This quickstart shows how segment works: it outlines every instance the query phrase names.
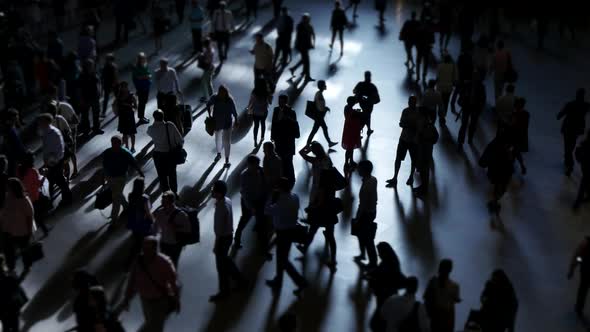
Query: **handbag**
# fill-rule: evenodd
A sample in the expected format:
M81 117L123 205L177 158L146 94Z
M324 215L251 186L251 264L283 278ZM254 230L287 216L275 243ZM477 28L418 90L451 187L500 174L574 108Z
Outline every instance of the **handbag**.
M211 136L213 136L215 131L215 121L211 116L207 116L205 119L205 128L207 133Z
M96 198L94 206L97 209L102 210L112 204L112 190L111 188L107 186L103 186L103 188L96 194Z
M170 156L173 161L176 165L184 164L186 161L187 157L187 153L185 149L180 145L173 147L170 141L169 130L169 125L170 124L166 123L166 130L167 138L169 149Z
M306 104L305 115L311 119L315 121L318 119L319 115L318 113L319 113L315 105L315 103L314 101L310 101L308 100Z
M138 264L153 285L166 296L168 303L168 314L179 310L177 299L167 288L160 284L155 281L153 277L148 270L142 258L141 255L138 259Z

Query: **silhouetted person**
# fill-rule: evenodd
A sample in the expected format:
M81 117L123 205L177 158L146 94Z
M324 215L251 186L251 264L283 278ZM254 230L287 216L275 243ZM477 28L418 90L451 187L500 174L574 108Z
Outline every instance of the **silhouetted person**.
M295 49L299 52L301 57L298 63L293 66L290 70L293 77L295 72L302 64L303 70L302 74L307 81L314 81L310 74L310 64L309 51L315 47L315 33L313 28L310 22L311 19L309 14L305 13L302 17L300 22L297 26L295 44Z
M414 194L419 197L427 195L430 183L430 172L432 167L433 153L433 147L437 142L439 138L438 132L435 126L436 115L427 108L419 107L416 136L416 152L417 158L415 165L419 172L421 181L420 186L413 189Z
M443 116L443 103L442 94L436 88L436 80L431 79L428 82L427 86L422 95L420 102L420 106L428 109L429 113L434 115L435 119L438 114L441 126L445 125L446 120Z
M269 87L265 79L258 75L254 82L254 88L251 93L249 102L247 108L250 115L254 123L253 135L254 137L254 146L257 147L262 144L265 138L266 126L266 119L268 115L268 110L272 99L272 95ZM261 131L260 140L258 142L258 135L259 127Z
M473 139L478 126L478 120L484 109L486 104L486 92L485 87L478 74L474 71L472 80L468 80L462 83L461 87L462 91L460 92L459 103L461 107L461 124L458 136L458 148L461 149L467 135L468 144L473 144Z
M583 134L585 130L585 119L586 115L590 110L590 103L585 101L585 89L581 88L576 91L576 99L567 103L563 109L557 114L557 119L559 120L563 118L561 129L564 141L564 154L565 172L566 176L570 176L571 172L573 171L574 163L573 153L579 136Z
M152 75L151 71L148 66L147 62L147 58L144 52L138 53L136 63L132 70L132 79L136 92L138 100L138 110L137 108L138 125L145 124L149 123L149 121L145 116L145 109L149 98L149 94L152 83Z
M372 75L370 71L365 71L364 76L364 81L359 82L354 88L353 92L358 101L361 108L363 112L364 121L363 126L366 125L368 130L367 129L367 134L370 135L374 132L371 127L371 115L375 104L377 104L380 102L380 98L378 90L376 86L371 82Z
M316 133L321 128L324 136L330 147L337 145L337 142L334 142L330 139L327 125L325 121L325 117L330 110L326 105L325 99L323 93L327 88L326 82L324 80L320 80L317 84L318 90L314 97L314 103L316 110L316 115L314 119L314 123L311 131L307 139L307 145L311 144Z
M432 278L428 284L424 294L424 303L428 314L430 318L431 328L431 332L453 332L455 324L455 304L461 302L459 285L449 277L453 268L453 262L449 259L444 259L440 261L438 275Z
M512 284L503 270L499 269L493 272L489 281L487 281L480 299L482 304L481 309L481 315L483 321L481 325L482 331L499 332L515 332L516 317L518 309L518 301Z
M376 217L378 196L377 195L377 179L371 174L373 170L373 165L369 160L364 160L358 163L358 172L362 179L362 184L360 188L358 197L359 201L356 217L351 227L355 228L350 232L358 238L360 251L360 255L354 257L355 261L360 263L365 260L365 254L368 254L369 262L366 266L369 270L377 266L377 254L374 240L377 228Z
M217 93L210 98L206 105L206 109L210 117L214 118L215 128L215 141L217 154L216 156L216 160L221 159L221 152L224 151L225 159L225 167L229 167L230 165L229 159L231 147L231 138L233 127L238 127L238 117L234 99L225 85L220 85Z
M347 99L347 104L344 108L344 117L345 119L341 143L342 147L345 151L345 172L350 173L349 171L356 167L356 163L354 161L354 150L361 147L361 133L363 125L363 114L361 109L355 109L354 106L357 102L357 98L353 96L349 96Z
M237 249L242 247L241 242L243 231L252 218L255 217L255 223L254 230L259 233L261 239L267 238L261 234L264 230L264 207L266 195L264 174L263 169L260 165L260 159L255 155L248 155L246 170L240 174L240 180L241 208L242 213L234 237L234 245Z
M221 62L225 61L227 58L227 54L230 44L230 36L234 29L234 21L232 12L226 8L226 2L222 0L219 4L219 8L214 11L211 17L211 22L212 28L214 32L214 37L218 47L218 55Z
M448 109L450 98L457 81L458 77L458 73L457 66L453 62L452 57L446 52L443 56L443 61L438 65L437 70L437 89L441 94L443 104L440 115L441 119L445 119Z
M81 115L80 132L83 134L88 134L90 127L89 113L92 112L92 133L96 135L104 133L100 128L100 104L99 100L101 88L101 81L96 73L95 62L90 59L85 59L83 66L83 70L79 77L78 77L76 85L79 90L78 96L80 97L80 111Z
M452 95L450 103L451 109L454 114L455 110L455 105L460 91L461 93L462 86L461 88L462 83L468 80L471 80L473 75L474 69L474 62L472 52L472 48L471 43L469 46L462 49L457 61L456 65L458 76L455 83L455 88ZM485 77L485 73L479 73L479 77L483 80Z
M385 301L382 306L380 312L381 317L385 320L385 331L400 331L404 330L416 332L429 332L430 328L430 323L423 304L416 300L416 295L418 288L418 279L413 276L406 279L405 286L406 292L402 295L394 294Z
M154 123L147 128L147 134L151 139L154 146L152 156L156 170L160 186L160 190L163 192L170 190L175 193L178 193L177 174L177 164L173 157L174 149L184 144L184 140L174 123L164 120L164 114L160 109L153 112Z
M4 256L0 256L0 292L2 295L0 298L0 325L5 332L16 332L20 331L20 312L22 308L27 302L27 298L22 296L24 292L20 285L20 281L14 274L10 272L6 266Z
M360 5L360 0L350 0L349 3L349 5L344 9L346 10L350 9L352 6L353 10L353 21L356 21L356 19L358 16L357 11L359 3Z
M517 98L515 102L514 111L510 128L512 143L514 147L515 157L519 163L522 175L526 174L527 170L524 163L523 153L528 152L528 131L530 119L530 115L528 111L525 110L526 100L523 98Z
M287 7L281 7L281 14L278 18L276 28L277 32L277 36L275 50L275 54L273 62L274 66L276 66L280 54L281 56L281 65L285 65L291 61L292 51L291 46L293 30L294 30L294 23L293 18L289 15Z
M514 151L507 133L503 130L499 130L496 136L486 147L479 161L480 166L487 169L487 175L489 180L493 187L492 199L487 204L489 211L498 215L501 207L499 201L506 191L514 170Z
M289 97L284 94L279 96L278 101L278 106L274 108L272 120L271 139L274 143L276 148L276 152L280 158L282 163L282 175L294 183L295 183L295 174L293 166L293 156L295 153L295 140L300 137L300 131L296 113L289 104Z
M441 0L438 5L439 9L438 21L439 33L439 46L441 54L446 51L452 34L453 22L453 1L449 0Z
M582 177L580 181L579 189L573 206L574 210L578 208L584 200L585 202L590 195L590 134L588 134L585 139L577 148L575 154L576 154L576 158L580 165L582 173Z
M400 31L399 40L403 42L406 53L407 58L406 59L405 65L408 66L411 64L413 68L415 65L413 58L412 52L412 48L416 46L420 24L416 19L417 14L414 10L411 14L411 19L407 20L403 25Z
M435 42L434 35L432 28L431 23L427 17L422 17L417 30L416 35L416 47L417 51L416 64L416 81L419 82L421 77L423 82L425 81L427 73L429 62L430 57L432 52L432 46Z
M198 0L191 0L191 8L189 17L189 21L191 26L191 33L193 45L193 52L197 53L202 51L202 40L203 38L202 33L203 27L206 21L205 13Z
M121 30L123 30L123 42L128 43L130 26L132 23L134 18L133 15L133 1L115 1L114 4L114 12L116 29L115 34L115 39L114 44L118 44L120 41Z
M334 9L333 9L331 18L330 25L332 32L332 36L330 46L330 50L332 50L336 36L337 34L339 37L341 49L340 52L341 56L343 53L343 36L344 30L348 24L348 20L345 12L341 5L341 1L336 1L334 5Z
M374 0L375 2L375 9L377 10L378 14L379 26L382 27L384 26L384 20L385 22L384 14L386 10L387 1L385 0Z
M419 116L417 108L417 100L416 96L410 96L408 103L408 107L403 110L402 113L399 124L402 129L398 143L394 167L394 175L392 179L387 180L387 187L397 187L398 176L402 161L403 161L408 153L410 154L411 162L411 171L407 182L408 186L413 184L413 176L415 168L416 157L416 139L418 116Z

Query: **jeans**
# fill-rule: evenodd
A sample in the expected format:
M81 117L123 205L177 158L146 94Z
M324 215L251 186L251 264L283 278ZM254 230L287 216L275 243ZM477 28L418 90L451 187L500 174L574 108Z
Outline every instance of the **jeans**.
M229 251L232 243L232 235L216 237L214 249L215 258L218 275L219 289L220 293L225 293L230 291L230 283L232 279L237 282L241 282L243 279L237 267L229 255Z
M231 146L231 136L232 130L233 129L229 128L228 129L224 129L218 130L215 131L215 140L217 153L221 154L221 151L224 150L225 152L225 158L228 159L230 154Z
M121 206L122 205L127 205L123 192L126 182L126 176L120 176L118 177L107 177L106 180L108 186L112 192L112 204L111 217L113 221L117 220Z
M149 299L141 297L141 305L143 314L145 320L143 325L139 331L144 332L163 332L165 322L168 316L169 304L168 299L165 297L157 298L153 299Z
M155 151L153 154L154 163L160 184L160 188L162 192L170 190L176 193L178 189L177 182L177 171L176 166L177 166L171 158L170 153L166 152L159 152Z

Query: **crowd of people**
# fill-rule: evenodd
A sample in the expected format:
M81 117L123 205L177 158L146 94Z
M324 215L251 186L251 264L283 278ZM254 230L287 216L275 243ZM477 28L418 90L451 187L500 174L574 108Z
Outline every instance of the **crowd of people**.
M110 110L117 118L119 135L112 135L109 146L100 156L104 179L99 195L111 205L110 226L126 226L132 238L127 289L119 306L111 307L100 281L87 270L76 271L72 287L76 292L73 308L78 331L123 331L119 319L135 294L139 296L145 319L143 331L163 331L167 316L181 308L177 270L184 247L199 241L197 213L180 202L176 168L187 160L184 138L191 129L192 113L187 113L178 75L165 56L160 58L158 69L150 69L145 52L138 52L129 82L122 79L116 53L103 53L96 40L101 18L97 7L90 7L83 18L77 49L68 52L57 31L48 33L46 49L36 43L26 20L17 20L9 10L2 35L8 45L0 60L3 77L2 147L0 159L0 229L2 233L0 263L0 295L0 315L3 331L19 331L19 312L28 299L19 285L40 256L37 228L50 237L52 213L76 203L69 181L79 175L77 147L104 133L102 125ZM377 302L369 325L373 331L454 331L458 325L455 321L455 304L461 302L460 284L452 279L453 260L441 259L438 273L428 281L421 302L418 298L419 279L403 274L402 263L389 242L374 243L378 228L377 189L380 181L373 175L374 164L368 160L355 160L354 151L361 148L363 138L376 134L370 118L382 99L369 69L350 91L342 115L344 126L340 142L333 140L325 118L331 111L323 95L331 82L311 77L310 54L317 40L310 13L305 13L296 25L282 1L272 1L277 37L274 49L259 32L250 53L254 56L252 90L245 110L252 121L254 146L263 150L263 158L249 154L239 182L241 216L235 229L228 183L219 180L212 183L214 250L220 291L209 298L211 302L223 301L251 285L247 275L238 269L229 252L242 248L244 230L253 217L257 245L266 260L275 260L276 276L265 283L275 295L281 292L285 271L297 286L293 294L301 297L309 283L289 259L293 244L304 256L321 227L330 257L321 262L333 273L337 272L337 242L333 231L345 206L338 193L347 187L355 171L362 178L356 214L351 223L351 234L358 239L360 255L354 257ZM492 111L496 133L478 160L493 187L487 206L492 216L500 217L501 199L506 192L518 162L523 177L527 174L524 155L528 150L528 129L531 121L525 98L516 94L519 81L517 62L500 37L497 11L489 8L482 12L470 2L445 0L428 1L402 25L399 37L406 51L408 72L418 87L418 93L411 95L398 123L401 129L391 177L385 185L396 190L402 162L409 156L411 171L406 183L417 198L428 200L433 163L433 151L448 120L448 109L460 124L456 146L460 154L466 141L473 146L482 113ZM230 168L232 132L240 123L240 114L229 87L218 81L214 92L214 73L230 56L232 35L236 29L234 13L224 1L190 1L188 16L196 65L201 69L201 100L207 113L206 128L215 139L216 161L224 157L224 167ZM582 87L556 116L562 123L565 176L571 176L576 161L580 164L582 179L573 206L576 211L590 195L590 137L585 132L585 116L590 110ZM481 308L472 311L464 327L487 332L514 331L518 307L516 292L505 270L495 269L481 294ZM306 103L305 114L314 122L302 150L295 148L302 133L289 94L276 94L277 73L296 60L292 48L299 53L299 61L288 68L293 77L300 66L303 81L318 83L314 98ZM160 207L153 209L136 151L136 135L144 135L143 124L153 144L152 156L162 194ZM114 45L124 45L137 21L147 31L142 16L149 6L119 0L113 5L116 30ZM347 6L336 0L330 22L332 50L338 35L341 57L345 51L344 35L348 26L356 20L358 0ZM590 244L586 238L574 255L569 275L581 264L581 278L575 311L581 316L590 282ZM307 206L292 190L296 180L293 161L299 157L311 165L311 184ZM159 0L151 5L156 53L163 48L162 38L172 23ZM23 132L25 111L33 108L37 113L33 127L42 149L38 154L28 148ZM340 144L345 153L345 165L335 165L329 155ZM455 60L447 48L456 30L460 41L460 53ZM385 25L386 1L375 2L379 26ZM244 2L247 20L257 16L257 0ZM62 1L56 1L57 28L62 30L67 11L61 11ZM174 1L179 24L185 19L186 1ZM548 18L539 12L539 43L541 48ZM287 315L279 322L283 331L295 331L295 321ZM477 21L487 15L490 27L477 31ZM157 109L145 109L155 88ZM486 95L485 83L491 77L494 97ZM313 139L321 128L327 146ZM433 62L437 33L440 62ZM271 109L270 140L266 140L267 119ZM126 197L124 188L132 178L134 188ZM577 27L571 21L565 25L573 33ZM431 68L436 78L427 79ZM353 8L352 21L346 15Z

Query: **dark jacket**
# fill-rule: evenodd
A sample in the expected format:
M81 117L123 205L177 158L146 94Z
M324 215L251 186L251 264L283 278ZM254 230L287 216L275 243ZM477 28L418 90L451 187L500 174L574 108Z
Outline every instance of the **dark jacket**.
M82 72L78 78L77 83L78 88L80 92L80 97L87 102L94 100L99 98L100 94L100 80L95 73L88 73Z
M287 106L283 111L283 115L279 120L279 107L275 107L272 119L271 138L274 142L276 147L276 151L279 156L288 155L295 155L295 140L300 137L300 132L296 114L291 107Z
M297 30L295 44L295 48L300 51L306 51L314 47L312 39L315 38L314 28L309 24L301 22L297 26Z
M590 104L586 102L574 100L566 104L564 108L558 113L557 118L558 120L564 118L561 129L562 134L580 135L584 133L585 129L585 115L589 112L590 108Z
M348 19L347 19L345 11L343 9L339 8L340 9L334 9L332 13L331 20L331 28L334 30L343 30L348 24Z

